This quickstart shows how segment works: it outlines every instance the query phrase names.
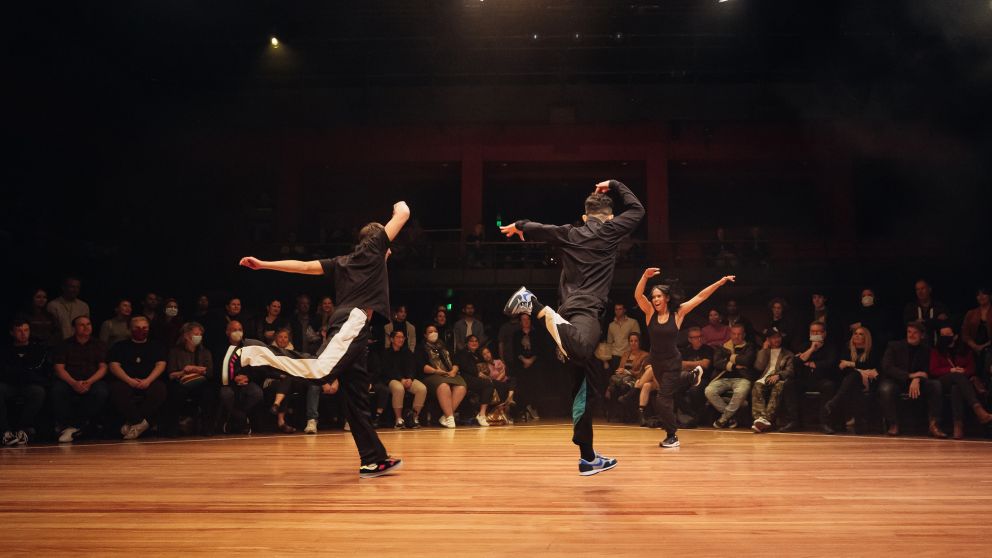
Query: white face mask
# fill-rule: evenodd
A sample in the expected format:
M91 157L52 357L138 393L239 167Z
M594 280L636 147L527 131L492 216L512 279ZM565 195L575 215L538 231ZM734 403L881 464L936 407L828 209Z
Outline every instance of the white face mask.
M433 343L437 342L439 336L437 332L432 332L427 335L427 341Z
M243 331L237 331L237 330L231 332L229 337L232 342L237 343L241 341L243 337Z
M870 295L867 295L862 297L861 302L864 307L870 307L874 305L874 297Z
M824 335L820 334L813 334L815 335L810 335L810 341L813 342L818 342L822 343L824 340Z
M164 311L165 315L169 316L170 317L174 317L178 315L178 308L174 307L167 307Z
M197 346L201 344L202 340L202 335L195 335L191 336L191 341L194 346Z

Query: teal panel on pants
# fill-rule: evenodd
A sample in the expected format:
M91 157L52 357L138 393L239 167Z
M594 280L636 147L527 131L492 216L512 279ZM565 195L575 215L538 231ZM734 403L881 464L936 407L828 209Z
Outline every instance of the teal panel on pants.
M586 411L587 397L587 384L584 378L573 402L572 412L573 424L576 425Z

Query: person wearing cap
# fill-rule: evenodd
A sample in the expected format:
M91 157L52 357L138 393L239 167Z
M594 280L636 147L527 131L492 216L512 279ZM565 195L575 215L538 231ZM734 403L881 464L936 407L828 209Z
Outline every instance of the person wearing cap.
M942 408L942 387L939 380L930 378L929 372L930 360L930 346L924 341L926 334L926 327L920 320L907 323L905 339L890 342L883 356L881 373L882 377L879 381L879 401L887 427L887 435L896 436L900 431L898 422L897 403L902 393L907 393L911 399L917 399L922 395L926 397L929 420L929 435L938 438L947 438L946 434L941 431L938 424Z
M755 358L754 370L761 375L754 383L752 389L752 413L754 420L751 428L757 433L762 433L772 428L775 422L777 408L782 396L784 388L793 375L794 354L783 346L783 334L776 327L767 331L767 346L759 350Z

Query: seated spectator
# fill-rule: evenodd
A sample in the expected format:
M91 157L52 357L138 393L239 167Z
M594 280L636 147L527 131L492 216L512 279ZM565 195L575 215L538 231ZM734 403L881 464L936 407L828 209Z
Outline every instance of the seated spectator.
M338 394L340 386L339 380L335 378L333 381L310 382L306 389L306 416L307 422L304 429L304 434L315 434L318 432L319 410L321 397L331 398Z
M443 414L439 423L446 428L456 428L454 412L458 408L466 394L467 388L464 378L459 375L459 368L453 361L449 352L439 341L439 335L436 327L432 324L425 328L424 344L420 351L418 367L423 375L422 383L427 387L429 393L435 394Z
M625 305L619 303L614 305L614 320L611 321L607 329L607 342L612 359L610 363L610 370L617 370L620 366L621 359L629 350L628 340L631 333L640 333L640 328L637 320L630 318L627 314L627 309Z
M149 341L150 323L147 317L140 315L132 317L130 322L132 335L130 340L119 342L111 348L108 357L110 371L115 379L109 384L110 397L119 413L124 416L125 422L121 428L121 433L125 440L136 439L148 429L157 416L160 409L167 399L167 386L161 378L166 369L167 357L165 349L157 342Z
M741 322L731 327L731 339L715 352L713 378L704 390L705 397L721 415L713 424L714 428L736 428L737 423L734 417L741 406L746 405L746 399L751 387L753 375L752 367L755 361L756 351L754 345L746 339L746 328Z
M936 345L940 324L949 320L950 313L946 305L932 298L932 288L926 280L920 279L914 285L916 300L907 304L903 312L903 319L904 323L916 321L922 322L928 333L928 345L932 347Z
M323 338L326 338L327 333L335 307L332 298L328 296L325 296L320 299L320 303L317 312L316 321L319 326L319 332Z
M739 262L737 249L733 243L726 240L725 235L725 231L723 227L716 228L716 239L710 244L709 249L711 260L716 267L736 267Z
M198 404L201 432L209 429L207 416L213 402L213 390L208 382L213 373L213 362L211 352L202 345L204 330L203 326L196 322L188 322L182 327L179 343L169 349L166 368L168 380L167 385L167 400L159 430L165 435L173 436L178 434L180 416L186 400L191 399Z
M219 312L209 324L205 324L207 328L205 335L208 342L208 347L216 360L216 364L220 367L220 361L225 354L229 346L227 328L232 321L239 321L239 330L243 329L244 325L250 321L248 317L242 313L242 304L240 298L234 296L227 299L223 312Z
M755 226L749 228L749 233L746 244L744 248L744 260L750 265L763 267L768 265L769 252L768 247L768 243L762 235L759 227Z
M704 344L715 350L719 348L730 340L730 326L723 323L723 317L718 309L714 308L709 310L708 315L708 323L701 329L702 337Z
M473 335L477 336L481 345L485 345L488 341L485 333L484 324L475 317L475 307L473 303L465 303L462 309L462 318L454 324L454 330L455 350L458 351L464 348L469 335Z
M454 347L454 330L452 325L448 323L448 316L447 311L443 308L438 308L435 313L434 318L434 324L438 329L439 337L439 341L453 354L455 350Z
M777 331L782 338L782 346L789 347L793 340L795 328L793 321L787 312L788 306L785 300L777 297L770 301L768 306L770 314L768 324L761 333L763 348L768 348L767 338L773 331Z
M637 392L634 386L643 375L648 361L649 352L640 349L640 334L632 331L628 336L626 351L618 358L605 393L605 398L614 400L625 406ZM640 414L643 422L645 409L641 408Z
M120 299L115 306L113 317L103 322L100 327L99 338L107 347L111 347L118 342L127 340L131 338L130 324L130 320L132 312L132 306L130 301L126 299Z
M854 310L848 319L847 333L850 337L856 329L864 327L871 334L873 342L877 348L885 347L891 335L891 328L884 312L879 305L877 297L874 290L870 288L861 289L861 295Z
M387 383L387 393L391 395L391 401L394 414L394 428L400 428L407 426L403 413L404 394L409 393L413 395L412 414L408 427L415 428L420 428L420 413L424 406L427 394L427 388L425 384L416 378L417 374L415 358L406 348L405 332L397 329L392 331L390 338L390 347L383 352L380 361L381 373L383 378ZM382 413L385 403L380 405L379 413Z
M48 348L40 342L31 340L30 324L24 318L18 318L12 322L10 331L12 340L4 352L0 377L0 431L3 437L2 442L4 446L24 445L37 434L37 418L45 400L46 388L51 385L51 372ZM23 400L21 410L15 421L7 415L12 403L18 398Z
M393 307L393 319L383 327L386 337L386 341L384 347L389 347L389 338L393 330L401 330L405 333L406 339L406 347L410 352L414 352L416 347L416 330L415 326L407 321L407 307L401 304Z
M295 298L295 309L293 315L290 319L291 339L295 340L301 352L312 354L316 354L322 343L323 339L319 331L320 327L315 316L310 310L311 303L309 295L301 294Z
M162 343L167 347L172 347L178 344L182 333L182 329L185 323L180 315L179 310L178 301L174 298L168 298L165 300L163 313L160 319L160 331L159 338L156 340Z
M47 309L55 318L60 330L60 337L64 340L74 335L75 329L72 323L77 317L90 315L90 310L87 303L78 298L81 290L81 282L77 277L69 276L62 283L62 295L48 303Z
M950 392L953 417L953 439L962 439L964 434L964 426L965 402L971 408L980 424L985 425L992 421L992 417L978 400L975 390L969 379L975 375L974 359L970 350L959 341L952 328L946 322L940 329L937 347L930 352L929 372L930 378L937 379L941 384L943 393Z
M510 374L517 379L518 387L522 390L529 400L533 397L529 394L536 392L539 378L543 367L543 356L542 345L544 340L540 330L534 328L531 317L523 313L519 317L519 328L514 331L511 351L517 360L509 369ZM521 403L530 419L536 420L540 419L538 411L533 404L523 401Z
M839 362L839 368L842 375L842 380L834 396L825 403L825 410L828 416L832 416L847 402L852 409L851 413L858 428L863 429L867 420L862 397L854 397L858 394L869 394L876 390L880 359L870 331L864 327L858 327L854 331L848 344L846 354L842 356Z
M228 341L225 353L230 352L230 359L219 369L218 380L218 393L221 409L220 423L224 432L251 433L251 426L248 418L251 411L263 398L263 392L257 380L258 372L256 367L240 367L240 356L243 345L243 326L239 321L233 320L227 323L226 336ZM222 364L227 359L221 359Z
M697 327L689 327L687 331L688 346L680 348L682 359L682 370L687 373L698 367L703 370L699 385L690 385L684 381L680 386L680 390L676 394L676 402L681 413L687 415L687 419L682 421L681 427L693 428L698 425L702 417L706 401L705 390L712 372L715 355L714 349L704 343L701 329Z
M514 378L508 376L505 364L501 359L495 358L492 352L488 347L484 347L481 352L483 359L487 366L488 375L494 386L496 392L500 399L499 407L509 416L511 408L515 403L514 398L516 387L516 382Z
M990 325L990 292L988 288L983 287L978 289L976 294L977 306L966 313L961 330L961 340L973 351L979 373L971 378L974 387L980 396L986 396L989 383L989 374L992 363L992 325Z
M455 362L458 366L461 373L461 377L465 380L468 392L476 394L479 398L480 408L479 412L475 418L479 425L485 427L489 426L486 417L489 405L495 392L495 387L489 377L487 364L482 359L479 340L476 335L470 335L466 341L466 346L455 355Z
M163 315L160 311L161 300L158 294L154 292L148 292L142 302L142 309L140 313L148 319L149 325L149 339L158 342L163 342Z
M195 305L195 310L192 316L192 320L202 324L208 323L210 318L210 302L209 297L205 294L201 294L196 298Z
M102 380L107 373L106 348L102 342L92 336L92 324L88 316L80 316L73 320L75 335L61 343L55 353L54 362L55 379L52 390L52 397L56 423L60 430L59 443L69 443L78 438L89 426L91 419L100 412L108 396L108 388Z
M842 337L845 333L840 326L840 321L836 318L834 313L828 308L827 303L828 298L823 289L812 292L811 299L811 306L806 317L806 323L819 322L823 324L829 338L834 339L840 342ZM803 345L802 340L795 340Z
M752 388L752 415L754 419L751 429L757 433L762 433L772 428L775 423L777 407L782 398L784 387L793 376L794 356L788 349L783 348L784 336L776 329L771 329L766 340L767 346L758 351L755 358L754 369L758 376Z
M265 380L264 386L272 385L274 390L273 401L269 411L277 417L277 428L281 433L291 434L296 432L296 428L286 422L287 409L286 404L287 396L291 393L298 393L305 394L310 386L310 382L303 378L283 373L270 367L264 367L270 379ZM296 350L290 340L290 330L285 327L277 331L271 345L286 350Z
M906 327L906 339L889 342L883 357L878 390L879 400L888 429L886 434L896 437L899 433L897 402L903 393L907 393L911 399L918 399L922 393L926 396L929 420L929 434L936 438L947 438L946 434L940 430L938 424L942 408L942 386L939 380L929 377L930 349L925 340L926 334L925 325L921 322L910 322Z
M740 313L738 302L734 299L729 299L725 305L724 320L727 325L731 327L740 324L745 328L745 339L753 344L757 336L756 331L751 322Z
M30 302L25 310L23 317L29 324L33 339L48 346L60 345L63 340L61 328L55 316L47 310L48 294L44 289L35 289Z
M790 411L791 421L797 421L800 416L801 400L806 392L818 392L818 413L821 431L827 434L835 434L837 427L836 422L837 418L828 415L825 404L834 397L841 378L838 363L837 352L828 336L825 325L820 322L812 322L809 327L809 336L806 342L798 344L794 369L794 382L790 382L786 396Z
M289 327L288 321L281 316L281 301L277 299L271 299L265 307L265 314L253 322L253 338L268 344L274 344L277 332Z
M505 363L515 363L516 359L513 350L514 336L520 327L520 323L518 315L514 315L506 322L501 325L498 331L498 344L496 357Z

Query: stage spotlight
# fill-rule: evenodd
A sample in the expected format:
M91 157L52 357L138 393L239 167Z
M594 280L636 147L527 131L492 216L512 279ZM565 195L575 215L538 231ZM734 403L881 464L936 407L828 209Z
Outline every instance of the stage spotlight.
M538 33L534 33L531 35L531 39L534 41L540 40L539 39L540 37Z
M270 39L270 45L274 48L279 48L280 44L280 43L277 37L273 36Z

